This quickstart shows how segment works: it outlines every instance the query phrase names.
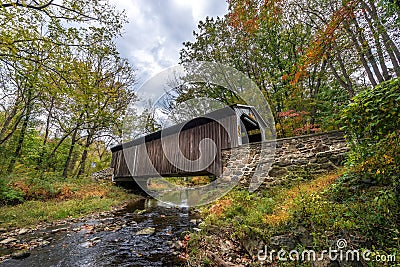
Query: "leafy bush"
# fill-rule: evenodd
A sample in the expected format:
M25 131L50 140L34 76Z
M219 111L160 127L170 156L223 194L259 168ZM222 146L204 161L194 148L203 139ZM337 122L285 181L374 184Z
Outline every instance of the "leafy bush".
M8 185L6 181L4 179L0 179L0 206L4 205L20 203L24 201L23 194L23 192Z
M351 148L348 163L354 173L356 173L358 178L366 179L373 183L390 184L398 185L398 176L400 172L399 164L400 160L400 77L379 85L374 88L366 90L353 98L353 102L343 110L341 122L343 123L347 138L350 142Z

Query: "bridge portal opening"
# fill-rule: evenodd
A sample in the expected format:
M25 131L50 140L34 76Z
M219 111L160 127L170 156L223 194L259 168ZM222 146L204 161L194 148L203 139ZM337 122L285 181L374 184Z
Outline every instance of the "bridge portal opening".
M255 120L255 118L250 115L244 113L240 116L241 124L242 140L242 144L252 143L257 142L261 142L262 140L262 134L259 123Z

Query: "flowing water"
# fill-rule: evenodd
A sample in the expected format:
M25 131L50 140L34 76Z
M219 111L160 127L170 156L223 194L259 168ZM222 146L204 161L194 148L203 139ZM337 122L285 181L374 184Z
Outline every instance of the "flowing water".
M142 199L142 200L131 203L124 209L105 217L101 217L65 226L60 232L53 229L46 229L36 234L42 236L44 240L48 239L50 243L46 246L36 248L30 251L30 256L23 259L9 259L0 263L0 267L11 267L25 266L29 267L68 266L183 266L185 262L179 257L179 253L171 248L195 225L191 222L188 208L169 207L153 199Z

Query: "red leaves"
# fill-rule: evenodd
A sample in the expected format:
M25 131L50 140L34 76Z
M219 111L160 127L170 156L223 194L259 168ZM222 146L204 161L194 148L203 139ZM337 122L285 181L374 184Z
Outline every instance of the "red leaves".
M288 111L280 112L279 111L278 116L282 118L296 117L301 116L308 115L309 113L310 112L302 111L298 113L296 111L292 110L286 110Z
M321 132L322 130L319 124L307 124L300 128L296 128L294 131L295 135L299 135L308 133L312 133Z
M309 112L305 111L296 112L295 110L288 110L286 111L280 112L277 114L280 119L281 117L281 124L277 128L284 131L288 136L293 135L300 135L310 133L321 132L320 124L313 124L308 121L310 121Z

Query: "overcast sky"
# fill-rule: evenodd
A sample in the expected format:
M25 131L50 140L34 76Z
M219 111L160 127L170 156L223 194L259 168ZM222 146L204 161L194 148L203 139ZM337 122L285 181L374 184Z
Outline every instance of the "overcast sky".
M142 83L153 75L166 68L177 64L179 60L179 51L183 47L182 43L186 41L193 41L192 31L197 29L197 25L200 20L204 20L206 16L214 17L218 16L222 17L227 11L227 4L225 0L126 0L122 1L118 0L111 0L118 9L125 9L129 20L129 24L125 25L123 37L117 41L118 48L123 57L127 57L137 70L140 85Z

